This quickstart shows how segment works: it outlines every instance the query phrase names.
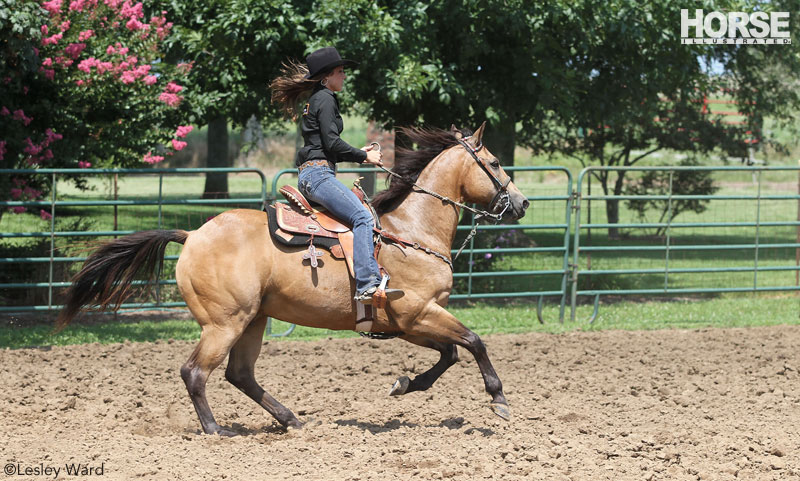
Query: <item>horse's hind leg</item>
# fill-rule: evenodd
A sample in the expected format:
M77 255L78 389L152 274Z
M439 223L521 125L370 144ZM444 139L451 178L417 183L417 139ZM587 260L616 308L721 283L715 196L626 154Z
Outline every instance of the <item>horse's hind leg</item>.
M434 349L440 352L440 359L434 366L422 374L417 376L412 381L406 376L400 377L394 384L389 395L401 395L416 391L424 391L430 388L434 383L447 369L458 361L458 353L454 344L447 344L435 341L425 338L405 335L400 337L403 339L414 344Z
M403 331L410 335L431 338L443 343L452 343L465 348L471 352L476 360L485 383L485 389L492 397L491 407L494 413L507 421L510 417L510 411L502 389L502 384L489 359L485 346L480 338L460 322L451 314L437 304L432 304L417 321Z
M292 412L277 401L258 384L254 376L254 365L260 353L267 316L260 316L253 320L231 350L225 376L228 381L269 412L284 427L300 428L302 425Z
M206 325L203 329L200 341L187 361L181 368L181 376L184 381L202 426L204 432L208 434L218 434L222 436L235 436L237 433L222 427L216 422L207 401L205 391L207 380L211 373L226 357L231 347L239 337L241 330L232 328L228 329L221 329L211 325Z

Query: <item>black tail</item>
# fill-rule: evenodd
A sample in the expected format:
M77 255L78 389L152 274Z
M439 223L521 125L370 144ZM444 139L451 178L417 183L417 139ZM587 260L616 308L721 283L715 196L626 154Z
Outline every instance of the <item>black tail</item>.
M166 246L169 242L185 243L189 233L182 230L152 230L139 232L120 238L102 245L88 257L83 268L72 280L72 286L67 290L65 304L56 321L57 330L63 329L83 309L88 306L95 306L105 310L111 305L115 311L131 293L131 284L138 274L143 274L151 283L161 270Z

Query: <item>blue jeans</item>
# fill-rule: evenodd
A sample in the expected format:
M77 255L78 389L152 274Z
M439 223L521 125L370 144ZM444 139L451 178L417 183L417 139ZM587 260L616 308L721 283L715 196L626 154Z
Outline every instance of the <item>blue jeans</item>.
M299 173L298 186L301 193L309 199L323 206L335 217L351 226L354 235L353 260L356 283L356 292L360 293L367 289L380 283L381 277L378 265L374 257L373 236L374 221L372 215L362 204L356 195L336 179L334 170L326 166L310 166Z

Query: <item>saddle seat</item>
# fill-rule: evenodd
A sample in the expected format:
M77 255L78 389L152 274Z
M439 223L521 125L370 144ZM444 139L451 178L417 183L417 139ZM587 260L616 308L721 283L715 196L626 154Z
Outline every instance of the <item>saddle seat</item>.
M276 209L278 217L278 224L282 229L292 233L335 238L339 238L339 234L350 232L351 228L329 214L320 206L313 208L310 203L297 189L290 185L284 185L279 191L290 203L293 208L286 208ZM360 191L358 194L360 199Z

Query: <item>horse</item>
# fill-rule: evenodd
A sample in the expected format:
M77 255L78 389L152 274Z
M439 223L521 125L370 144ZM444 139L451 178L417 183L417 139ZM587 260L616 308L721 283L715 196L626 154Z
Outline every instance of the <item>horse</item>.
M356 303L354 299L355 284L344 262L330 257L319 269L302 268L305 248L280 245L270 235L265 211L237 209L223 212L195 231L173 230L141 231L103 244L90 255L66 293L66 302L55 323L60 330L85 308L117 309L131 293L131 283L143 273L152 281L162 265L166 245L171 242L183 243L175 274L180 293L201 328L200 340L180 371L204 433L231 436L238 434L216 423L204 392L209 375L229 356L224 378L266 410L286 429L303 427L297 417L260 386L253 375L268 317L304 326L335 330L354 330ZM400 376L391 388L391 396L426 390L458 359L457 345L473 354L483 378L492 411L507 421L511 415L501 384L481 339L445 309L453 284L450 252L463 202L476 203L515 219L522 218L529 203L482 141L485 122L473 133L456 129L408 128L403 131L418 149L398 149L389 186L372 200L383 230L399 238L414 240L413 248L396 244L382 245L377 260L391 272L391 286L404 289L405 295L377 311L371 331L396 333L402 340L440 352L440 359L430 369L412 379Z

